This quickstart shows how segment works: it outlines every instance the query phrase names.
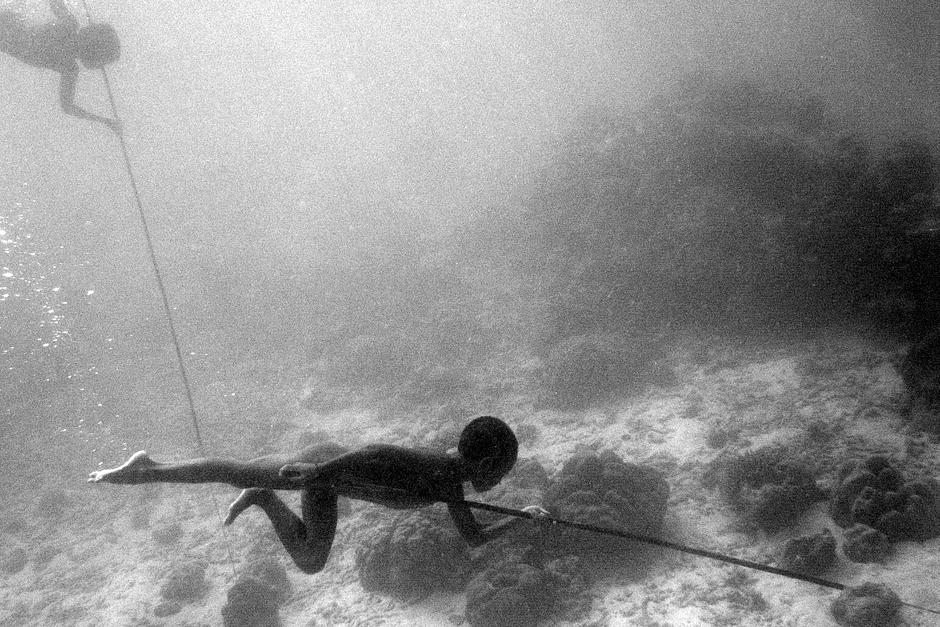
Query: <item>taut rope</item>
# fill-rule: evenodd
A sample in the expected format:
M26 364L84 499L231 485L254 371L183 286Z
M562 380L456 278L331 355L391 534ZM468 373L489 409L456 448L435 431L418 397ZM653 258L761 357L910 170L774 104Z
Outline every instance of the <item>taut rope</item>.
M160 295L175 353L177 364L181 377L198 450L203 457L209 457L200 429L192 388L183 357L181 346L165 286L154 248L153 241L124 137L122 128L119 128L118 136L125 166L132 189L144 235L150 260ZM102 66L101 72L114 119L121 125L116 103L106 69ZM230 540L225 544L233 576L235 576L235 561ZM218 512L222 510L214 492L210 493L214 509ZM88 23L92 22L92 17L86 0L82 0Z
M155 252L153 241L129 155L123 133L119 131L118 136L125 166L133 193L145 239L150 260L158 288L175 352L178 367L184 387L186 399L197 445L200 453L204 457L208 456L198 421L192 388L183 357L181 346L164 282ZM121 125L116 103L106 69L102 66L101 72L114 119ZM86 0L82 0L87 20L91 23L92 17Z
M551 525L559 525L590 532L618 537L641 543L662 547L681 552L724 562L743 567L807 582L841 591L847 589L846 585L821 578L723 554L661 539L656 537L617 529L549 517L545 518ZM534 519L534 515L524 511L473 501L454 501L454 503L462 503L472 508L484 510L517 517ZM907 602L901 601L902 605L925 612L940 615L940 611Z

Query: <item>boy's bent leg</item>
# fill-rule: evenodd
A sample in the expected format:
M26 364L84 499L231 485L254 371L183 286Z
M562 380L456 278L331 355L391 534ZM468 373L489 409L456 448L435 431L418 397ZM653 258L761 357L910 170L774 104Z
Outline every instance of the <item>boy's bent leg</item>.
M303 518L298 517L271 490L245 490L231 506L229 515L232 519L251 504L257 505L263 509L272 523L280 541L300 570L309 574L319 572L324 567L329 555L334 538L337 521L337 494L331 489L318 489L303 489L302 498Z

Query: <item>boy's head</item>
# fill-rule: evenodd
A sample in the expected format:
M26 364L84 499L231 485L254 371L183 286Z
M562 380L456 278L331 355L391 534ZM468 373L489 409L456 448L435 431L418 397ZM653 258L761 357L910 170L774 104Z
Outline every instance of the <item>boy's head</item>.
M78 56L82 64L89 69L98 69L118 60L120 56L120 42L114 28L107 24L99 23L93 23L79 29L79 47Z
M468 478L475 490L483 492L490 489L499 483L502 478L513 466L517 458L518 443L511 429L503 421L491 416L482 416L471 421L462 432L458 445L458 452L463 459L468 470Z

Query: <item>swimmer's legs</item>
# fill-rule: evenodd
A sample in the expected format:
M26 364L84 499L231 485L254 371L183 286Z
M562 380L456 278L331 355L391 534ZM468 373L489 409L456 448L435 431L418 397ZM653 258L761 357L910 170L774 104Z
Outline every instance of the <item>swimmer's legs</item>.
M154 483L225 483L244 488L290 489L295 487L291 482L279 476L278 470L291 459L286 456L274 455L259 458L245 462L214 458L202 458L180 462L166 463L155 462L143 450L136 453L119 467L89 473L88 482L93 483L131 484Z
M312 574L322 570L329 556L335 533L337 521L337 496L334 490L327 488L304 489L302 493L302 519L298 517L270 490L252 488L244 490L230 507L224 524L229 524L242 512L252 505L260 506L271 521L277 535L294 562L304 573Z

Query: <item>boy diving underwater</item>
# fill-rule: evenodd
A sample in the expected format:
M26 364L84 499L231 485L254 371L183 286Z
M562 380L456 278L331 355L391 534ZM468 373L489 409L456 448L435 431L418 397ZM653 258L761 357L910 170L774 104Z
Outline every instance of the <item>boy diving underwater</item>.
M92 483L134 484L151 483L227 483L244 489L229 508L224 524L229 525L243 512L252 506L260 507L269 518L279 539L297 566L305 573L318 573L325 565L331 549L337 524L337 500L339 496L372 502L396 509L420 508L438 502L445 502L459 533L473 547L506 533L527 519L507 518L485 527L476 520L464 499L463 482L469 482L479 493L495 487L516 463L518 444L513 431L502 421L489 415L472 420L463 430L455 453L443 453L378 444L350 452L335 443L310 445L295 455L271 455L244 462L222 459L206 458L174 463L155 462L143 451L136 453L119 467L90 473L88 481ZM275 494L273 490L301 490L301 513L300 518ZM522 509L536 522L549 514L538 505Z

